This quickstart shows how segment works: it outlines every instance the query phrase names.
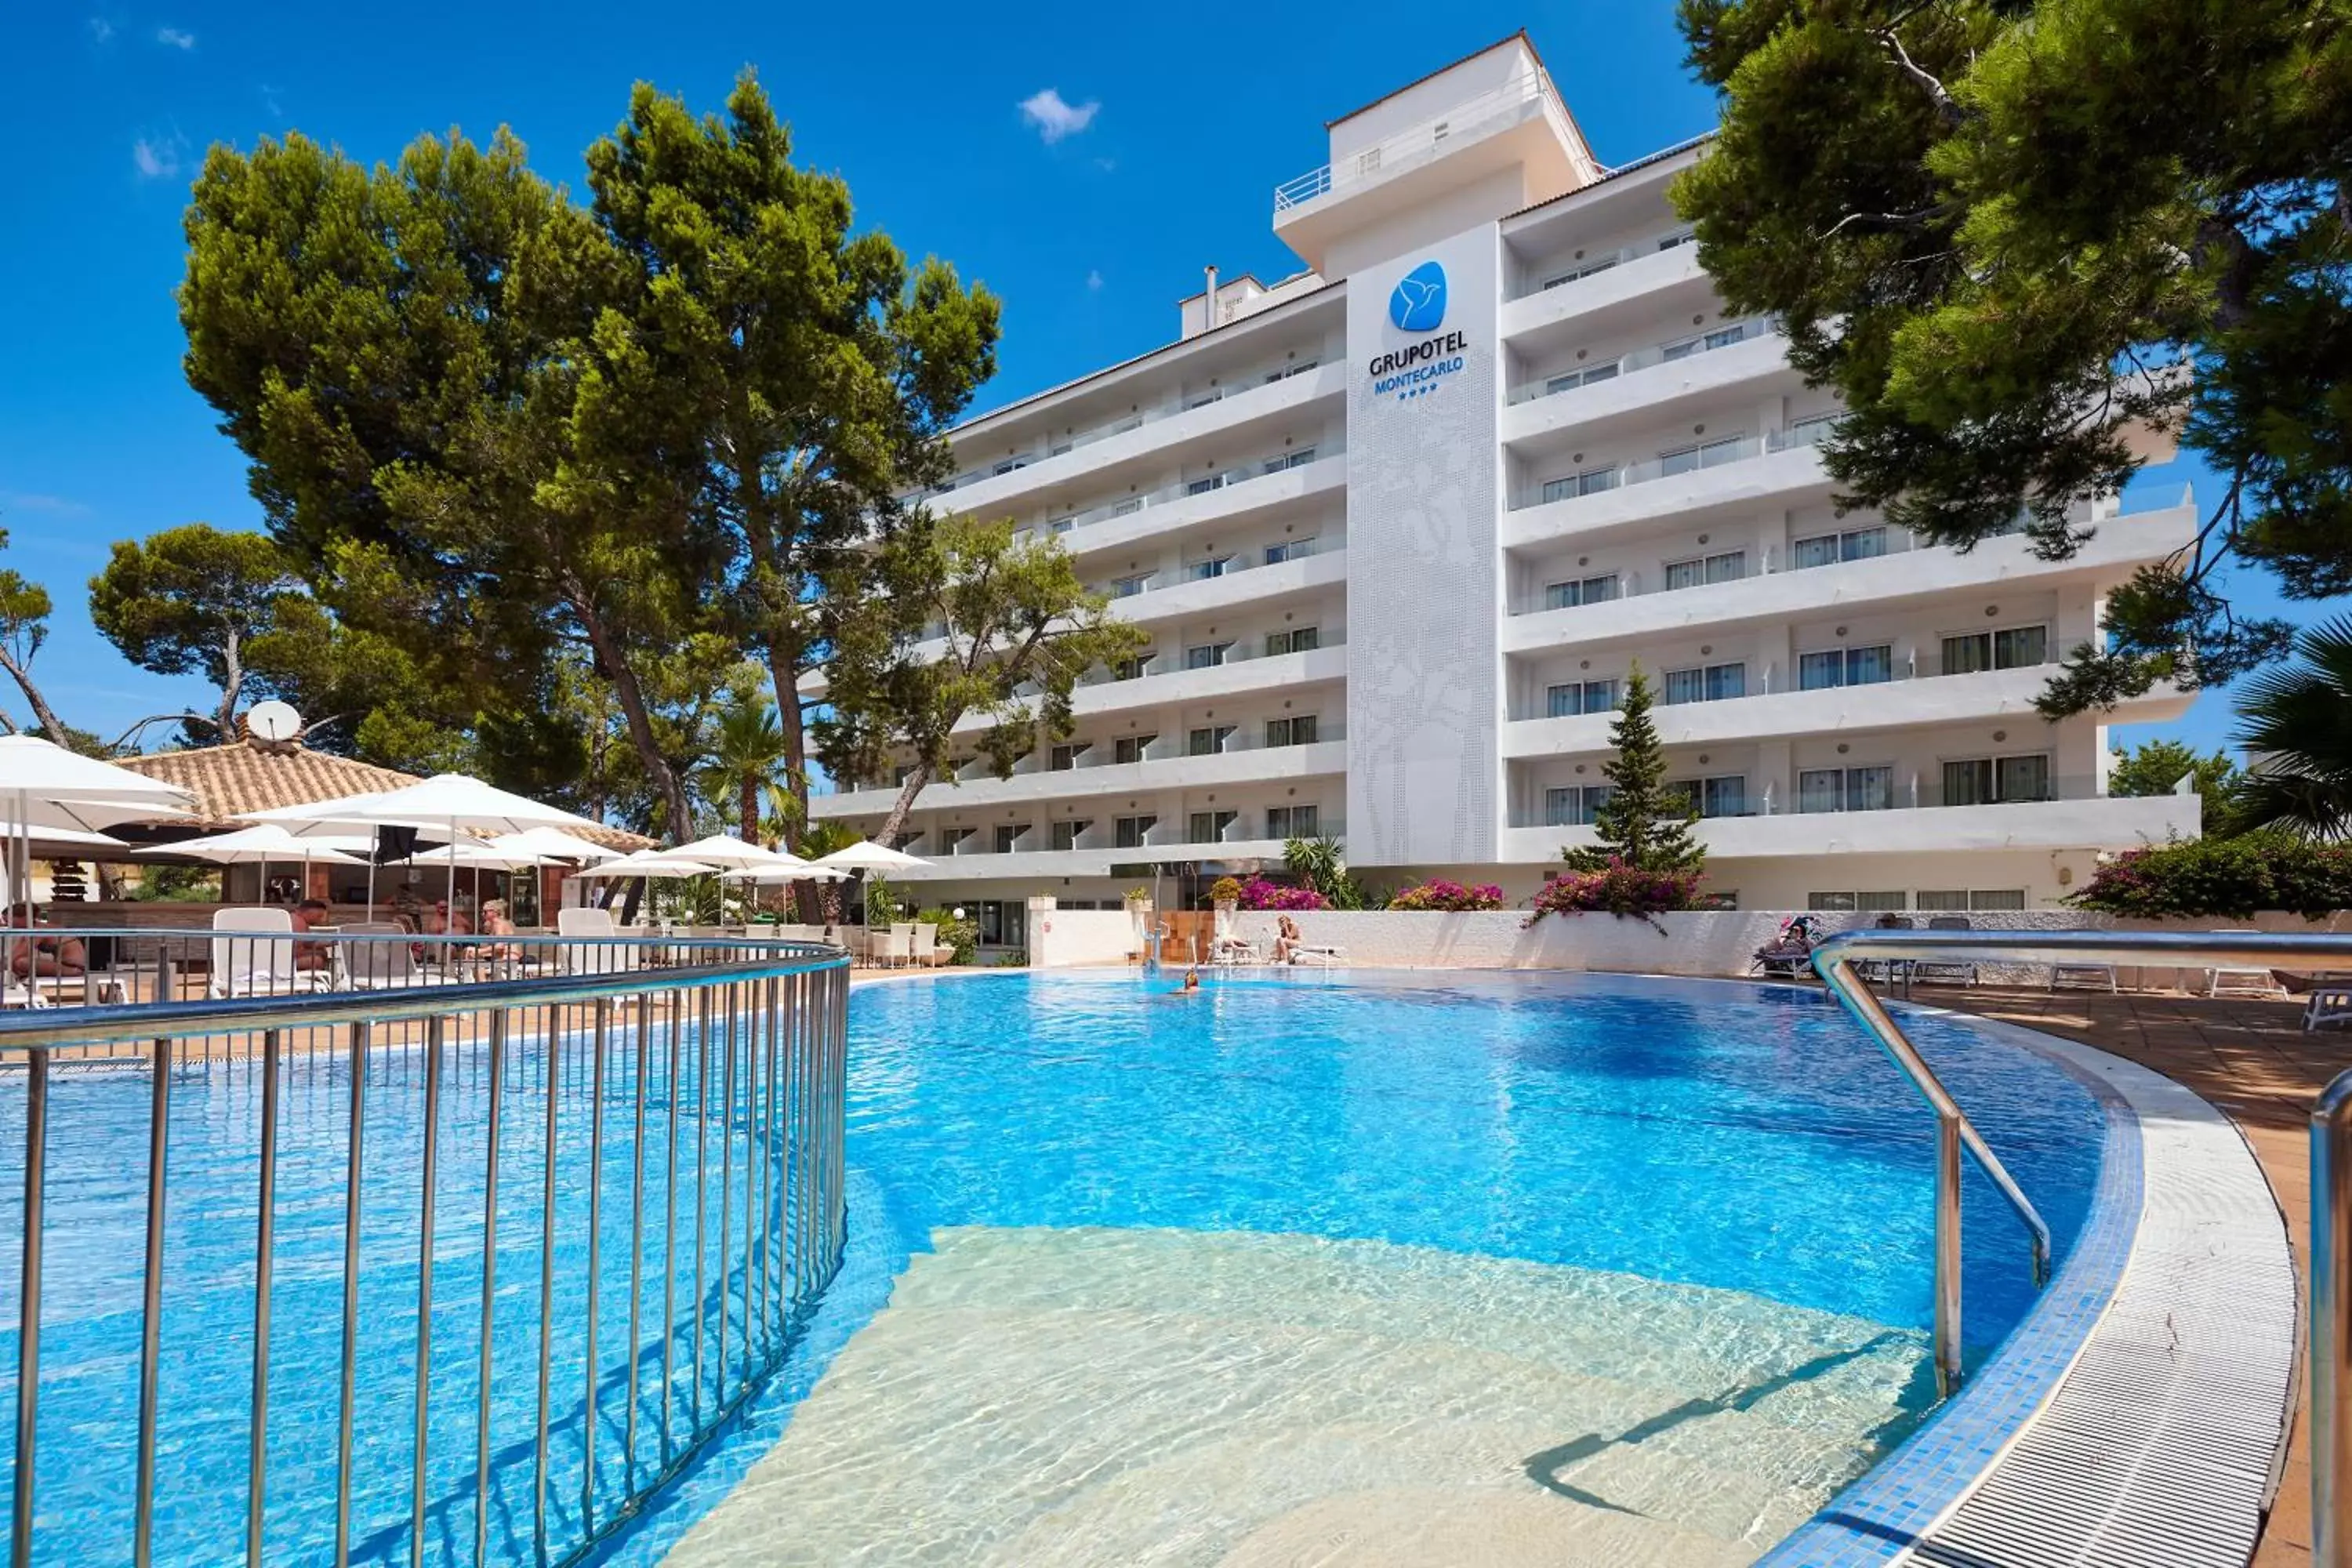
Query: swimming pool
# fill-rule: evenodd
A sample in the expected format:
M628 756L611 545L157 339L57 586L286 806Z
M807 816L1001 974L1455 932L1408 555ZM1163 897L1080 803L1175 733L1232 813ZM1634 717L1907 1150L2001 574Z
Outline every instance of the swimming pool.
M1473 1538L1484 1561L1555 1560L1564 1540L1624 1563L1748 1563L1911 1430L1927 1410L1932 1119L1874 1046L1816 992L1695 982L1523 974L1213 976L1206 994L1180 999L1129 977L1015 973L863 986L851 1000L847 1255L776 1382L603 1559L635 1563L1285 1561L1306 1542L1351 1541L1360 1561L1450 1561ZM51 1277L90 1281L78 1298L52 1300L44 1368L41 1562L119 1561L129 1506L95 1458L118 1455L132 1407L146 1090L127 1074L60 1078L53 1103ZM217 1562L240 1540L250 1327L250 1088L196 1077L177 1089L164 1393L166 1424L156 1562ZM333 1433L320 1421L340 1321L341 1079L325 1063L289 1069L281 1190L329 1195L281 1214L270 1560L318 1556ZM414 1151L393 1152L417 1091L413 1060L388 1059L370 1095L385 1222L367 1236L354 1561L406 1562L412 1361L398 1352L415 1295ZM1915 1037L2051 1224L2062 1261L2081 1228L2099 1170L2103 1112L2085 1089L2047 1061L1947 1021L1921 1020ZM426 1562L472 1560L474 1370L482 1085L458 1077L443 1109L446 1285L436 1282L434 1465ZM530 1558L530 1390L541 1227L534 1179L502 1191L490 1561ZM1980 1363L2032 1304L2022 1234L1971 1169L1965 1271L1969 1357ZM578 1496L581 1361L558 1348L551 1510L560 1527ZM558 1173L559 1310L579 1313L586 1163L575 1138ZM517 1171L536 1173L541 1062L526 1044L507 1123ZM619 1343L627 1263L609 1248L601 1314ZM592 1093L583 1073L554 1082L569 1126ZM722 1274L709 1289L740 1319L743 1281ZM605 1152L608 1193L627 1184L619 1142ZM17 1141L0 1101L0 1183Z
M1811 990L1594 975L1212 976L1206 994L1174 1000L1128 977L1012 975L864 987L852 1001L851 1261L808 1363L632 1555L649 1562L698 1514L677 1563L1272 1562L1344 1542L1349 1561L1556 1561L1571 1546L1623 1563L1749 1562L1913 1429L1935 1400L1928 1357L1933 1121L1906 1083L1834 1006ZM2080 1230L2099 1171L2105 1111L2064 1070L1951 1020L1921 1018L1914 1036L2051 1224L2062 1262ZM1965 1264L1969 1360L1979 1365L2032 1304L2023 1232L1971 1168Z

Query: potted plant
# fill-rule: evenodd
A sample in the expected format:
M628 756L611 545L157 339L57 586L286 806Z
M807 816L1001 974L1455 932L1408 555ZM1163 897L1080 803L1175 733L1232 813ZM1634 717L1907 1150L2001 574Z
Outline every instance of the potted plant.
M1150 889L1139 886L1126 890L1123 897L1126 910L1129 917L1134 942L1132 951L1139 955L1149 952L1149 931L1153 907Z
M1223 913L1230 914L1237 908L1242 894L1242 885L1234 876L1222 876L1213 884L1210 894L1213 908Z

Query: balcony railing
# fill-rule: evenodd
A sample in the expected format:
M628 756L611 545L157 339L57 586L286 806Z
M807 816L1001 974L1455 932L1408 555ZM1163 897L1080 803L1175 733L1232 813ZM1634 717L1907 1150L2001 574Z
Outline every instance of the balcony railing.
M1623 265L1674 251L1696 243L1695 230L1680 227L1664 233L1647 243L1621 247L1613 251L1590 254L1581 259L1528 269L1532 283L1510 298L1516 300L1570 287Z
M1265 842L1271 837L1306 836L1344 838L1345 820L1335 815L1318 814L1313 835L1270 834L1264 808L1244 814L1213 839L1192 839L1189 823L1160 823L1147 830L1140 844L1119 844L1115 828L1108 822L1094 823L1070 845L1053 846L1049 834L1032 826L1018 842L1015 853L1110 852L1133 854L1141 858L1212 858L1222 850L1239 844ZM960 848L942 852L946 858L961 858L998 854L992 845L979 845L975 836Z
M838 949L779 942L435 938L320 931L275 937L59 929L90 974L58 976L45 1005L0 1014L0 1125L8 1129L17 1221L0 1225L0 1261L15 1281L13 1563L573 1562L654 1501L783 1365L838 1267L845 1233L842 1148L847 959Z
M1835 418L1822 416L1761 437L1727 437L1653 458L1549 479L1514 493L1511 508L1515 510L1714 468L1817 444L1833 432Z
M1778 334L1778 320L1768 315L1719 323L1696 333L1683 333L1607 361L1583 363L1523 383L1510 390L1509 402L1514 405L1559 395L1582 386L1614 381L1669 363L1684 363L1706 354Z
M1321 363L1319 357L1267 362L1221 381L1216 386L1195 389L1170 398L1164 402L1071 435L1056 436L1021 452L1002 457L953 476L929 493L941 496L989 478L1000 477L1041 461L1214 404L1232 396L1316 370Z
M1331 472L1319 465L1344 458L1343 445L1318 442L1312 458L1299 462L1294 453L1280 453L1211 474L1192 478L1069 513L1016 531L1016 538L1061 537L1079 529L1154 508L1267 479L1298 468L1314 468L1319 473Z
M1084 742L1066 766L1054 767L1050 755L1031 752L1015 764L1013 777L1055 773L1083 773L1104 768L1174 761L1186 758L1283 749L1343 740L1346 732L1343 721L1317 721L1311 737L1306 740L1273 739L1264 721L1252 725L1233 727L1234 731L1206 752L1190 751L1190 733L1160 734L1134 756L1121 760L1116 743ZM986 763L977 763L957 776L966 783L994 777Z
M1281 541L1207 559L1184 563L1180 567L1129 576L1096 587L1116 602L1286 564L1320 555L1337 554L1345 549L1341 540L1307 539ZM1278 560L1265 559L1268 552L1279 551Z
M1130 675L1096 668L1080 677L1078 685L1089 687L1202 671L1255 660L1346 646L1347 637L1343 628L1319 628L1316 649L1268 648L1262 638L1231 641L1221 658L1210 664L1193 665L1181 654L1154 654Z
M2108 798L2094 776L2046 776L2007 789L1979 790L1973 784L1948 786L1940 775L1909 773L1899 775L1889 792L1868 791L1862 805L1849 804L1842 788L1834 800L1820 791L1809 798L1798 788L1782 791L1769 784L1744 795L1739 809L1702 811L1700 820L1736 817L1843 815L1874 811L2044 804L2062 801ZM1591 819L1559 818L1542 803L1513 807L1508 824L1512 827L1575 827L1591 826Z
M1430 119L1358 151L1339 164L1327 164L1276 186L1274 205L1278 222L1282 215L1337 191L1375 182L1422 155L1508 127L1530 118L1530 110L1565 116L1565 112L1540 75L1528 75L1451 108L1444 116Z
M1738 703L1760 698L1846 689L1866 689L1921 680L1951 679L2042 668L2055 664L2056 649L2046 637L2041 659L1997 665L1945 668L1935 653L1923 658L1917 649L1889 664L1885 675L1809 685L1792 681L1777 661L1767 661L1756 674L1754 685L1734 695L1703 698L1669 699L1666 678L1680 671L1668 670L1653 682L1659 710ZM1513 703L1507 721L1517 723L1589 716L1585 714L1559 714L1548 711L1548 695L1542 711L1532 702ZM1713 668L1746 664L1741 658L1723 658L1709 660ZM1601 682L1580 675L1577 681L1559 684L1583 686ZM1613 714L1615 708L1599 711ZM1707 665L1690 667L1703 670Z

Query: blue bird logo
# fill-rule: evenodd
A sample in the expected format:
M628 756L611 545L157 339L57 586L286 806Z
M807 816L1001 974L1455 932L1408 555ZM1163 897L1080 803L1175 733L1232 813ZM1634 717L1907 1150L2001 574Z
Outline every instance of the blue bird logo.
M1446 305L1447 287L1445 273L1439 263L1433 260L1422 263L1398 281L1388 302L1391 320L1399 330L1410 332L1434 331L1443 322Z

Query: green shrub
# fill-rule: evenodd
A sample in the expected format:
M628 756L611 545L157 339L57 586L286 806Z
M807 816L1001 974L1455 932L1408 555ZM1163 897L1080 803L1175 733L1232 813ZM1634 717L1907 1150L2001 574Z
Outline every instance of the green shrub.
M2263 910L2287 910L2315 921L2352 906L2352 846L2319 844L2282 833L2256 832L2231 838L2177 841L2126 851L2101 866L2089 883L2067 899L2074 907L2138 918L2245 919Z
M950 947L953 964L967 965L975 963L978 930L976 920L969 917L959 919L947 908L931 908L921 910L915 918L917 923L937 924L936 942Z

